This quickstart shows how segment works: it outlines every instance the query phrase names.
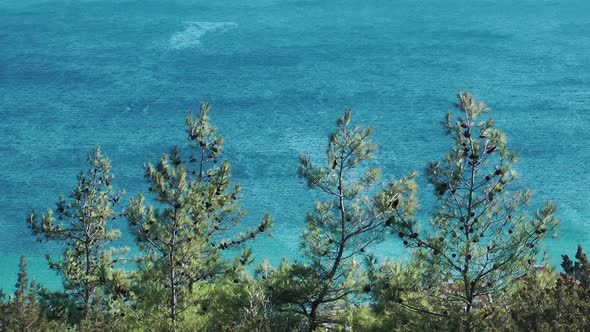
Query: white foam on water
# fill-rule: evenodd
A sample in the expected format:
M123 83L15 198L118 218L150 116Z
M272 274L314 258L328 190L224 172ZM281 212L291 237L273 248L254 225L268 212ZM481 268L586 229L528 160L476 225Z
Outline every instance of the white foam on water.
M181 49L199 46L201 43L200 38L210 32L220 32L237 27L237 23L233 22L209 22L187 21L185 23L186 27L184 30L176 32L170 37L169 42L170 47L174 49Z

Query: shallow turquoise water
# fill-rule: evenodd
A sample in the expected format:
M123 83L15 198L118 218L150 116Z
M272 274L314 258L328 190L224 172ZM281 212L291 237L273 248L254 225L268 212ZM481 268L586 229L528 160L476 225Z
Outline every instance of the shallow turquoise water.
M533 187L537 204L548 198L560 203L560 238L550 243L550 254L555 262L563 252L573 253L578 242L590 248L590 161L590 2L584 0L560 1L400 0L289 1L271 0L229 1L75 1L3 0L0 7L0 147L0 288L13 288L19 255L26 254L33 277L54 288L59 282L46 267L43 256L57 248L36 243L24 223L28 210L49 208L60 194L69 192L87 154L98 143L112 159L118 187L127 189L128 197L147 187L142 177L142 163L157 158L172 145L184 142L184 116L202 100L212 103L214 121L226 139L226 157L232 162L234 179L244 186L243 207L250 212L244 224L252 224L268 210L276 221L274 236L255 243L255 255L277 262L283 256L294 257L306 210L311 209L314 197L297 176L297 157L301 152L320 156L336 117L347 107L354 108L356 122L375 127L375 141L381 146L375 163L383 167L386 179L414 169L422 170L427 161L440 158L450 144L440 129L440 121L451 106L457 90L471 90L491 107L499 127L507 132L514 148L520 152L521 185ZM395 241L377 249L379 255L408 256ZM424 215L433 201L430 188L421 187Z

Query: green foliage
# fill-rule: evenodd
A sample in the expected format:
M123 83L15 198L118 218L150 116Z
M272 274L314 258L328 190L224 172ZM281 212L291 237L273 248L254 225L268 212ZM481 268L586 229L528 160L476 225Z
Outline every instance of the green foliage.
M97 147L94 153L88 156L89 168L86 172L81 172L77 178L77 184L67 200L60 196L56 208L45 213L39 221L34 211L27 220L33 232L41 240L58 242L64 246L63 256L57 259L48 256L50 268L63 275L66 294L78 304L77 308L81 313L82 317L75 317L70 310L70 318L88 320L92 318L96 321L108 320L108 317L92 317L94 314L101 315L110 311L111 303L109 295L105 293L107 278L118 260L117 256L125 251L111 248L112 241L120 237L120 231L109 226L120 215L115 209L122 193L113 192L110 162Z
M206 301L199 306L200 310L205 311L206 322L199 326L211 331L254 331L258 332L283 331L300 331L299 327L304 321L290 313L280 311L278 306L271 302L262 286L250 278L240 283L222 282L215 284L210 284L205 287L206 291L196 295ZM198 329L199 325L194 327Z
M395 226L406 245L414 250L416 260L420 262L424 272L422 276L424 289L433 289L429 301L435 304L432 314L447 316L453 320L455 312L465 312L461 317L463 329L471 330L479 325L489 313L485 310L472 310L476 307L485 307L494 297L498 296L517 278L532 270L538 253L538 243L556 228L557 220L554 216L555 205L548 203L531 218L526 216L525 208L531 197L530 190L508 192L517 175L512 168L517 156L508 149L506 136L494 127L493 119L479 120L480 115L490 112L488 108L468 93L459 93L456 107L459 115L448 114L445 125L448 135L452 137L454 145L442 161L430 163L426 169L426 175L439 201L428 228L420 230L419 224L410 213L406 215L396 213Z
M307 322L297 315L288 311L282 311L280 307L271 301L264 289L260 285L254 284L248 290L248 296L246 304L240 310L240 314L236 325L227 331L255 331L260 332L283 331L303 331L307 326Z
M586 282L590 276L590 271L588 267L588 260L581 247L578 246L575 263L571 261L567 255L563 255L562 266L565 272L559 275L554 273L540 272L519 280L517 287L505 304L508 309L508 319L502 322L510 321L510 325L504 327L505 331L509 329L523 331L585 331L590 330L590 286Z
M267 231L271 226L270 218L267 214L257 227L236 235L235 227L244 213L238 206L240 191L239 185L233 186L230 181L230 167L228 162L218 163L223 147L223 141L209 121L209 106L202 103L199 116L195 118L191 113L187 119L187 132L190 144L185 150L175 147L155 165L148 162L145 167L145 176L150 185L149 190L154 199L154 205L147 206L143 194L131 200L127 211L128 219L144 256L139 277L140 282L135 287L135 301L154 310L143 310L148 313L147 320L158 316L162 322L162 329L177 330L179 317L194 304L190 300L192 290L206 280L210 282L228 277L239 278L240 269L251 261L251 251L246 250L232 261L222 256L223 251L240 247L260 233Z
M370 260L368 266L368 273L373 285L372 292L374 302L371 306L375 315L381 318L379 328L375 327L376 331L455 331L459 329L458 321L449 317L460 315L458 313L448 312L440 314L436 312L436 301L432 301L433 297L442 296L439 289L425 286L424 266L418 261L412 261L406 264L389 261L380 264L375 260Z
M41 313L47 318L48 322L49 331L65 331L70 328L75 329L76 324L80 322L80 311L76 302L63 291L50 291L42 287L39 292L39 305Z
M314 165L310 157L304 156L300 158L301 176L307 180L308 187L318 190L327 196L328 200L316 203L314 211L308 213L306 220L306 229L301 239L301 248L305 261L293 263L283 262L268 282L273 300L283 305L290 310L307 318L310 332L322 325L338 323L338 313L344 310L354 302L362 299L371 288L360 265L367 248L383 240L386 227L390 224L382 197L370 197L380 177L380 169L368 168L362 164L372 158L377 146L370 141L371 128L351 126L351 111L347 110L337 121L337 130L330 135L327 151L327 160L324 166Z

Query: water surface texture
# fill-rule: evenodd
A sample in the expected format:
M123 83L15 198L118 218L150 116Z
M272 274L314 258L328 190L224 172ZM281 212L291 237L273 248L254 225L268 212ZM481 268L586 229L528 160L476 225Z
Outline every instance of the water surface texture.
M298 156L303 153L321 157L337 116L347 107L354 108L354 121L374 127L379 150L374 164L383 167L385 180L413 170L422 171L428 160L440 159L450 145L439 123L451 109L457 90L469 90L491 107L499 127L508 133L513 148L519 151L520 185L534 188L536 206L548 198L559 203L560 237L550 243L549 253L555 263L563 252L573 253L580 242L590 250L590 137L590 3L586 0L559 1L521 0L388 0L292 1L272 0L226 1L134 1L120 0L76 1L2 0L0 10L0 288L9 289L14 286L19 255L27 255L32 277L54 288L59 281L46 266L44 254L58 250L54 245L37 243L24 223L29 210L51 208L59 195L69 193L89 151L100 144L113 163L117 188L125 188L128 198L147 188L142 169L144 161L157 159L173 145L185 143L184 117L203 100L213 105L213 120L226 140L226 157L233 164L233 176L244 188L243 206L249 213L243 224L252 225L268 210L276 221L273 235L253 244L257 258L267 257L277 264L282 256L296 257L305 215L316 197L297 176ZM409 256L395 239L379 247L377 255ZM432 188L421 186L421 208L426 219L433 204Z

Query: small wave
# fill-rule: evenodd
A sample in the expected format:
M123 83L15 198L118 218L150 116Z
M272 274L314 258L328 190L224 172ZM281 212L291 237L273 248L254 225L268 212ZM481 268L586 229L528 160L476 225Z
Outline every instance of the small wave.
M207 34L205 33L223 31L237 27L237 23L233 22L205 22L189 21L185 22L186 28L173 34L170 38L169 43L171 48L180 49L199 46L201 43L200 38Z

